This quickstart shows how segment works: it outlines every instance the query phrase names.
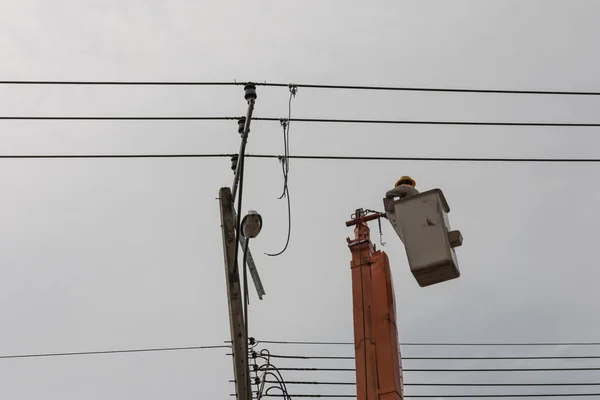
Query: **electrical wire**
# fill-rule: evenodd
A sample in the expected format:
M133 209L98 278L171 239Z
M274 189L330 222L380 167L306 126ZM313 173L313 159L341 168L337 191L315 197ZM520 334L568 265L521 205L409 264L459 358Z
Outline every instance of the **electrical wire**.
M497 122L475 121L446 121L424 120L392 120L370 119L349 119L327 118L294 118L289 121L300 122L327 123L362 124L391 124L414 125L450 125L473 126L517 126L540 127L600 127L600 123L569 123L547 122ZM280 121L280 118L272 117L253 117L254 120L261 121Z
M506 342L490 342L484 343L466 342L464 343L458 342L401 342L401 346L600 346L600 342L540 342L536 343L528 342L518 342L514 343ZM353 342L339 342L317 341L285 341L263 340L257 340L257 343L276 344L310 345L353 345Z
M286 242L282 250L276 253L265 253L265 255L274 257L283 254L287 249L289 245L291 236L291 226L292 222L291 213L291 202L289 192L288 180L289 168L289 135L292 106L292 100L295 96L297 92L297 87L290 85L289 89L290 93L288 103L288 119L281 121L283 128L284 152L284 156L279 159L282 164L283 178L284 180L282 193L279 199L286 197L287 202L288 222L288 229Z
M600 359L600 355L586 355L584 356L503 356L465 357L461 356L451 357L402 357L402 360L549 360L572 359ZM305 360L314 359L339 360L353 360L354 356L314 356L292 355L283 355L271 354L271 358L292 359L301 359Z
M454 162L549 162L553 163L564 162L582 162L587 163L600 162L599 158L492 158L470 157L396 157L374 156L347 156L325 155L292 155L288 158L295 159L324 160L375 161L431 161ZM265 154L246 155L252 158L277 158L280 156Z
M226 348L231 349L231 346L227 345L215 345L211 346L198 346L176 347L154 348L131 349L119 350L92 351L74 352L50 353L25 354L11 355L0 355L0 359L8 359L31 358L51 357L74 356L94 355L111 354L137 353L152 352L181 351L188 350L217 349Z
M293 84L300 88L323 89L352 90L383 91L402 91L433 92L476 93L499 94L518 94L541 95L566 95L599 96L600 92L586 91L531 90L491 89L449 88L413 87L384 86L366 85L345 85L323 84ZM208 82L192 81L86 81L66 80L62 81L40 80L1 80L0 84L5 85L79 85L102 86L232 86L236 85L243 86L251 82L221 81ZM252 82L255 86L276 87L289 87L291 84L271 82Z
M448 121L426 120L392 120L370 119L347 119L325 118L290 118L288 122L336 123L353 124L371 124L434 125L486 126L516 126L539 127L600 127L600 123L569 123L547 122L497 122L475 121ZM237 120L241 117L217 116L0 116L0 120L56 120L79 121L208 121L231 120ZM272 117L252 117L251 120L260 121L280 122L282 118Z
M293 159L316 160L381 161L430 161L453 162L527 162L558 163L562 162L571 163L595 163L600 162L600 158L506 158L450 157L392 157L370 156L346 156L324 155L291 155L287 157ZM139 158L230 158L237 154L194 154L191 153L187 154L36 154L28 154L0 155L0 159L116 159ZM245 157L250 158L254 158L271 159L280 158L283 156L271 154L246 154Z
M244 244L243 255L243 275L244 297L243 317L244 317L244 336L248 341L249 335L249 320L248 307L250 302L249 297L248 283L247 272L248 268L247 264L247 260L249 245L250 238L245 238ZM251 389L251 383L250 379L249 368L248 351L246 351L245 356L245 363L248 373L246 374L247 380L247 390L250 391ZM242 190L241 181L240 183L240 199ZM243 173L243 170L240 172Z
M600 396L600 393L549 393L545 394L453 394L419 395L406 395L402 398L497 398L544 397L595 397ZM290 394L289 397L314 398L356 398L356 395L342 394ZM267 394L263 397L282 397L277 395L271 395Z
M56 120L79 121L212 121L237 120L241 117L217 116L0 116L0 120Z
M600 386L600 382L590 383L575 383L571 382L559 383L409 383L403 382L403 386L434 387L544 387L548 386L552 387L571 386ZM333 382L311 381L286 381L286 384L291 385L329 385L352 386L357 384L354 382Z
M257 343L273 344L277 344L306 345L354 345L354 342L338 342L316 341L283 341L263 340L257 340Z
M270 361L271 358L270 353L266 348L258 352L252 351L252 356L255 361L259 359L265 360L264 364L260 366L256 364L253 366L257 376L259 371L262 371L262 375L256 380L259 382L256 394L257 399L264 397L263 394L268 394L273 387L272 386L265 389L266 382L266 377L270 375L274 377L278 386L277 386L282 392L282 394L287 395L285 398L290 399L288 392L286 383L280 371ZM269 371L274 371L274 373Z
M238 160L239 166L239 181L238 198L236 221L235 243L234 260L234 267L233 272L234 276L238 274L239 268L239 263L238 259L239 253L239 243L241 231L241 220L243 189L244 167L245 154L241 153Z
M600 371L600 367L565 367L561 368L482 368L478 369L470 368L403 368L403 372L537 372L560 371ZM349 372L355 371L355 368L331 368L309 367L279 367L279 371L326 371Z

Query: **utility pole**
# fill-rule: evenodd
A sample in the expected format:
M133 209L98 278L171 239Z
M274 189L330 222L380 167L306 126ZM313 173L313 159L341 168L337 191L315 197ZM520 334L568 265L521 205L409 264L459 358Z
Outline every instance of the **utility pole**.
M241 136L241 142L238 156L232 158L232 168L234 172L234 179L232 188L221 188L219 195L225 266L234 370L237 400L252 400L252 392L248 356L248 299L246 265L248 266L258 294L261 299L264 294L264 290L248 247L249 239L255 237L258 233L262 224L262 219L258 213L252 211L244 219L246 228L242 229L242 220L241 215L244 171L245 151L256 98L256 88L254 84L248 83L244 88L244 97L247 102L247 115L238 120L238 132ZM244 249L243 275L244 297L241 290L239 259L239 243ZM237 214L234 205L236 199L238 208Z
M236 237L235 222L232 193L229 187L220 188L219 199L225 266L226 280L232 347L236 394L238 400L246 400L250 398L251 392L248 385L249 379L249 370L247 362L247 340L245 330L241 289L239 271L236 267L235 258Z
M353 240L347 239L349 248L352 254L351 268L352 274L352 285L357 400L403 400L403 388L402 369L396 323L395 300L388 257L383 251L376 251L370 239L370 230L366 221L382 218L382 214L367 215L359 208L351 221L346 222L346 226L355 226Z

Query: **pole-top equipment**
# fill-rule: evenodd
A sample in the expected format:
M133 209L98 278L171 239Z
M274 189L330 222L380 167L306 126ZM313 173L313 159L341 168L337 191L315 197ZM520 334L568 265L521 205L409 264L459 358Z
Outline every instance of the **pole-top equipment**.
M257 96L256 91L256 87L253 83L249 83L244 86L245 94L245 96L244 96L247 101L256 100Z

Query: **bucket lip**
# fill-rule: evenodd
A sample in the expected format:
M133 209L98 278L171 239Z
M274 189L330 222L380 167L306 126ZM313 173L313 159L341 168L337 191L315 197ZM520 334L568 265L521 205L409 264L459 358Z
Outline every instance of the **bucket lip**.
M426 191L397 200L393 201L392 204L398 204L396 203L412 200L429 195L433 194L437 194L445 212L448 213L450 212L450 208L444 195L441 189L437 188L431 189Z

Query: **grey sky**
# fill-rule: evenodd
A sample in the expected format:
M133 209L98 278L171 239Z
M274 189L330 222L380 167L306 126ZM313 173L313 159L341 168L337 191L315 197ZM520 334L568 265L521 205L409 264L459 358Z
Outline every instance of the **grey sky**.
M0 79L89 80L223 80L515 89L600 90L598 46L600 1L383 1L379 2L185 1L0 1L0 6ZM264 219L263 233L251 244L268 295L261 303L253 296L250 310L251 336L274 340L352 340L352 316L346 220L357 207L381 208L381 197L402 173L415 177L420 189L441 187L450 203L452 227L461 230L466 240L458 252L462 278L423 290L410 275L401 244L387 224L384 231L394 276L401 341L599 341L596 240L600 235L598 165L588 164L291 161L290 172L293 229L290 247L282 257L268 258L261 253L281 250L286 232L286 205L279 197L283 178L277 160L250 159L247 164L243 208L260 210ZM229 160L159 160L0 160L0 319L0 354L221 344L229 335L217 198L219 188L232 184ZM13 360L0 360L0 399L189 399L228 398L232 366L223 349L191 352ZM489 157L598 157L598 128L543 128L343 125L291 123L292 154ZM513 121L599 122L600 99L593 97L562 97L325 91L301 89L293 103L293 116L312 117ZM230 153L239 150L236 122L87 122L1 121L0 153ZM80 87L0 86L0 115L229 115L242 115L246 108L241 87ZM248 152L282 154L281 126L270 122L255 122L248 144ZM257 116L286 117L288 90L258 87ZM341 349L317 348L312 350L331 355Z

